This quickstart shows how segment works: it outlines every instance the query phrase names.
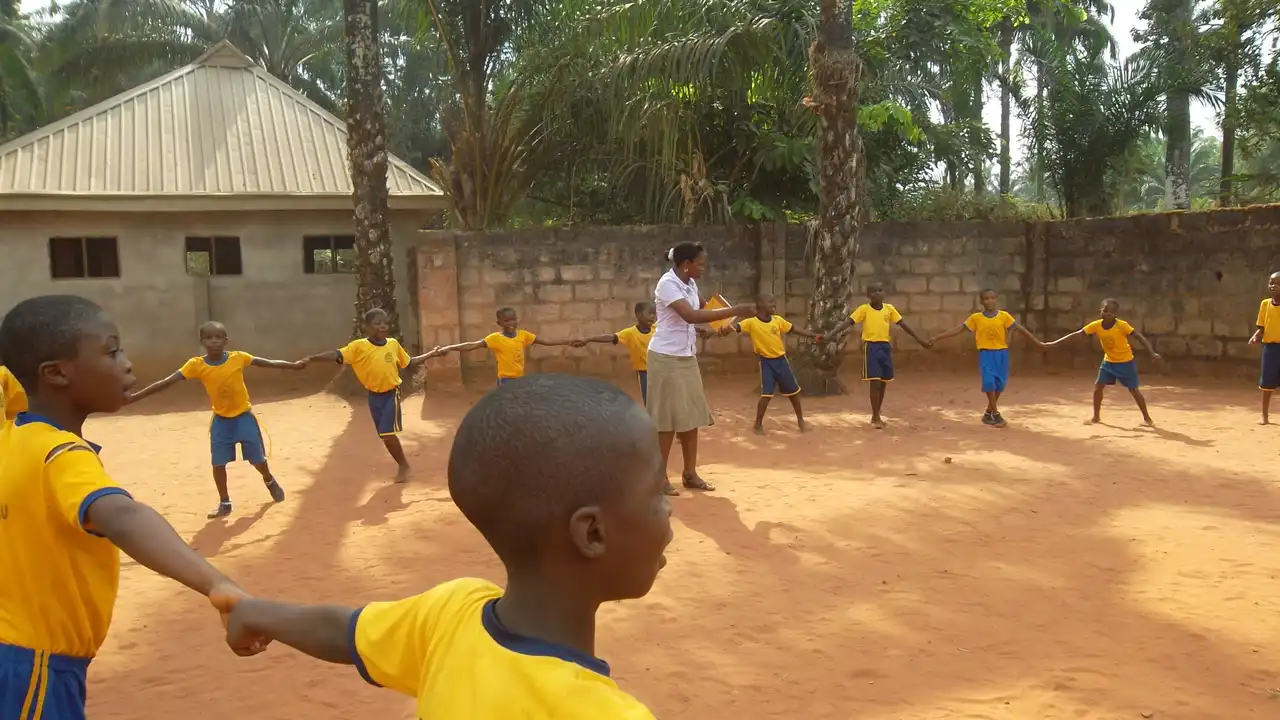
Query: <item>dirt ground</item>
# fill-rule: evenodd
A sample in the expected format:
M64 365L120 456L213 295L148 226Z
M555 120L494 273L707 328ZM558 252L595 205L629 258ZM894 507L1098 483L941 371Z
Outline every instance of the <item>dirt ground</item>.
M703 475L721 488L715 495L678 498L669 564L649 597L601 610L599 649L622 685L664 718L796 719L1186 719L1280 717L1280 477L1276 463L1280 427L1257 427L1256 395L1248 383L1147 388L1158 430L1139 429L1140 416L1124 392L1110 391L1101 427L1087 425L1092 374L1015 378L1003 402L1009 429L984 428L975 377L904 373L887 394L887 431L869 429L861 382L848 397L805 401L814 432L798 435L786 401L774 401L765 438L750 433L756 398L751 379L712 381L709 390L718 423L702 436ZM326 394L271 387L269 373L250 376L258 413L270 435L274 471L291 495L283 506L270 506L253 469L239 463L230 469L237 512L227 521L205 521L216 500L207 469L207 412L194 385L130 409L129 415L91 420L87 434L104 446L110 473L168 517L193 546L255 593L298 601L353 605L415 593L462 574L502 580L501 566L448 500L443 472L453 428L479 391L434 391L407 399L405 444L416 470L412 483L399 487L363 406ZM201 598L126 561L112 633L90 673L89 716L101 720L158 718L258 720L412 718L411 700L365 685L351 668L321 664L280 646L255 659L237 659L224 647L216 617Z

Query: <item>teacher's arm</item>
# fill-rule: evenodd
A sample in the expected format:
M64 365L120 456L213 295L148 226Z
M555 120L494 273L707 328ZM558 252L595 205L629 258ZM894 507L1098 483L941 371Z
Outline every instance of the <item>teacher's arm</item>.
M705 324L734 317L744 317L756 314L756 306L752 304L739 305L727 308L709 310L701 308L694 309L688 300L681 298L671 303L669 307L686 322L693 325Z

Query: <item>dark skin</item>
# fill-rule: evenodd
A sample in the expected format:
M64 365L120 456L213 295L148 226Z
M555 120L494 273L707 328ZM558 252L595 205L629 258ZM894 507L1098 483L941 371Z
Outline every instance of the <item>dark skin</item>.
M118 329L105 313L83 327L76 357L68 359L46 361L39 366L36 381L28 388L30 412L47 418L64 430L83 438L83 424L90 414L115 412L128 402L129 392L136 383L131 364L121 348ZM224 620L237 603L247 597L247 593L192 550L163 518L151 508L124 495L112 494L97 499L86 510L86 526L106 538L138 563L207 597ZM231 647L238 655L253 655L265 649L266 640L246 633ZM65 455L90 450L76 448L68 451ZM54 458L50 467L56 467L60 459Z
M1099 312L1103 328L1109 330L1114 327L1118 319L1116 314L1119 309L1118 304L1104 302L1100 308ZM1090 422L1095 424L1101 422L1100 412L1106 385L1100 383L1095 385L1093 393L1093 415ZM1128 389L1142 414L1146 425L1154 427L1154 423L1149 413L1145 398L1138 388ZM1163 359L1154 349L1150 342L1136 329L1131 335L1150 355L1154 361L1158 362ZM1050 348L1063 343L1068 340L1085 334L1083 328L1050 342L1044 344L1044 348Z
M514 336L519 328L518 315L514 312L499 314L496 318L496 323L502 332L509 337ZM451 352L467 352L487 348L485 341L481 340L465 342L438 348L438 352L442 355ZM536 336L532 344L543 346L566 346L581 347L585 345L586 341L577 339L549 340L545 339L540 336Z
M1268 289L1273 305L1280 306L1280 271L1271 275L1268 282ZM1261 389L1261 415L1260 425L1269 425L1269 409L1273 391L1266 389ZM1265 328L1258 326L1248 342L1251 344L1257 344L1261 342Z
M888 383L884 381L872 379L868 381L872 414L871 423L877 429L882 429L886 426L881 416L881 410L886 392ZM867 287L868 304L876 311L883 310L885 292L883 286L878 284L873 284ZM930 349L934 346L931 341L921 338L903 319L898 321L897 325L926 349ZM827 334L827 339L835 339L855 325L851 317L847 317Z
M397 464L398 469L395 479L397 483L404 482L408 479L410 467L399 439L397 435L387 435L380 438L390 455ZM375 315L366 325L366 338L377 345L383 343L388 339L389 321L387 315ZM405 369L412 371L428 359L442 355L444 350L438 347L421 355L411 357ZM336 362L340 361L340 353L337 349L312 355L298 362L305 363L316 361Z
M648 302L635 312L636 326L639 331L646 334L650 332L656 322L656 307ZM606 344L617 344L617 333L608 333L570 341L570 344L576 347L581 347L587 344L595 343ZM699 336L705 339L713 337L714 334L701 327L695 329Z
M758 297L756 305L757 312L755 317L762 322L767 323L771 321L776 310L776 300L774 296L766 294ZM753 430L757 434L761 435L765 434L763 422L767 408L772 398L763 395L758 401L756 418ZM802 433L808 431L804 417L799 393L788 397L795 414L798 427ZM798 327L794 326L789 333L821 342L823 336ZM721 330L721 334L726 334L733 331L742 332L740 324L735 322L731 326L727 326Z
M536 540L536 556L507 564L508 583L496 609L501 622L516 634L595 655L595 619L599 606L607 602L638 598L648 593L665 562L664 550L672 538L671 506L664 493L660 454L654 441L655 427L641 408L631 409L617 431L628 434L630 450L618 454L616 491L600 498L598 503L573 509ZM260 636L279 641L313 657L336 664L352 664L349 625L354 609L329 606L305 606L252 599L238 603L227 624L228 642L235 644Z
M226 328L219 323L202 328L200 338L201 344L205 351L205 361L213 364L221 362L225 356L227 344ZM226 465L213 467L212 473L220 500L218 508L207 516L210 519L230 514L230 501ZM128 402L133 403L172 387L185 379L180 370L130 396ZM307 360L292 362L253 357L252 366L276 369L301 370L307 366ZM267 462L252 464L266 484L273 482L274 478Z

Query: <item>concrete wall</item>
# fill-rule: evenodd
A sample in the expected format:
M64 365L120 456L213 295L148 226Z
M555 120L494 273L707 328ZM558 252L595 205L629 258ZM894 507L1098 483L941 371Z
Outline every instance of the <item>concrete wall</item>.
M208 319L225 322L233 346L262 356L290 359L340 345L349 336L356 287L353 274L309 275L303 272L302 238L306 235L353 234L355 225L349 212L312 212L212 214L0 213L0 313L29 296L52 293L79 294L100 303L114 316L122 331L124 344L140 379L151 379L173 371L184 360L200 351L194 328ZM116 236L122 277L115 279L50 279L49 237ZM243 275L197 278L186 275L184 241L185 236L239 236L243 263ZM410 300L409 276L404 259L423 222L417 213L393 212L393 242L397 245L399 305L407 343L417 343L417 323Z

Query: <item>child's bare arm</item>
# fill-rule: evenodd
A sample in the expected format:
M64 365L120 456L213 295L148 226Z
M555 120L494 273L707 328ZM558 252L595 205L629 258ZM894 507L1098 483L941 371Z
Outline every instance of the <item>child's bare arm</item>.
M445 354L441 346L436 346L431 350L420 355L411 357L408 364L406 365L406 369L413 369L427 360L435 357L439 357Z
M185 379L181 371L177 371L169 376L148 386L141 390L129 395L129 402L133 403L164 390Z
M234 646L243 644L255 636L279 641L317 659L336 664L354 664L350 642L350 629L354 613L353 609L335 606L305 606L250 598L238 602L228 618L227 633L228 643Z
M1049 342L1044 343L1045 347L1052 347L1065 342L1071 339L1085 334L1083 329L1080 329Z
M1249 340L1249 344L1258 344L1261 340L1264 334L1265 329L1262 325L1257 325L1254 333Z
M1147 338L1135 329L1131 335L1136 338L1139 343L1150 355L1154 360L1158 361L1161 359L1161 355L1157 352Z
M341 362L341 356L340 351L335 349L311 355L303 359L306 362L324 361L335 362Z
M935 344L940 341L956 336L968 330L967 325L961 324L932 337L930 341L931 344Z
M925 348L932 348L932 342L922 338L902 319L897 324L909 335Z
M1014 331L1022 335L1038 347L1043 348L1047 347L1045 343L1041 341L1020 323L1013 326Z
M815 333L803 328L793 325L790 334L794 334L803 337L816 340L819 340L824 336L820 333Z
M829 341L838 339L842 334L854 326L854 321L847 317L839 323L833 328L829 332L823 333L824 339Z
M695 327L695 332L697 336L703 339L709 339L717 336L720 333L710 330L709 328L699 325Z
M482 340L460 343L439 348L441 355L451 352L469 352L487 347L486 341Z
M252 366L279 369L300 370L306 367L310 363L310 358L305 358L295 362L276 360L254 357L251 362Z
M618 340L616 334L612 333L608 333L581 339L578 341L587 344L596 343L605 344L616 344Z
M579 347L585 345L585 341L577 339L559 339L549 340L537 335L531 343L535 345L548 346L565 346L567 345Z

